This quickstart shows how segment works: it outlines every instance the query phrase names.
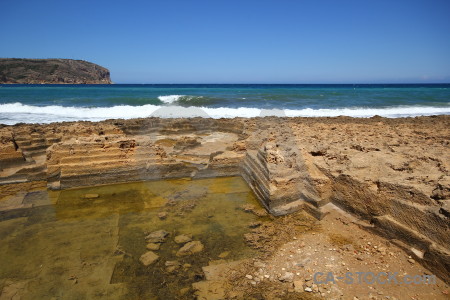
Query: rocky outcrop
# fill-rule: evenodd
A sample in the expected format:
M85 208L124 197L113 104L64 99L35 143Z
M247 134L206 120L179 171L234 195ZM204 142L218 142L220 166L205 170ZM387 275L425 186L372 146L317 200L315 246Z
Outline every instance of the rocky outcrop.
M5 58L0 58L0 84L111 84L110 74L109 70L96 64L81 60L63 59L27 59Z
M335 207L348 211L368 223L367 227L402 245L416 260L427 266L444 279L450 282L450 226L449 215L450 167L449 162L450 116L398 119L372 118L368 119L338 118L277 118L273 117L249 119L161 119L111 120L97 123L83 122L41 125L21 125L0 127L0 192L7 195L12 186L41 180L47 182L49 188L55 190L76 187L132 181L184 177L197 178L240 175L244 178L268 211L274 214L283 214L303 209L320 219ZM6 207L19 207L24 203L19 200Z

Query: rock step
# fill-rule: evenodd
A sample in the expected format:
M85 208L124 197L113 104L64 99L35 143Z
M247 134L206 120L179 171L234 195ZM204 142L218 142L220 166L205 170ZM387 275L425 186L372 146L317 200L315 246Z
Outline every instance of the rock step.
M157 162L159 159L153 159L147 158L144 160L134 160L131 163L129 159L115 160L95 160L91 162L82 164L77 163L69 164L61 164L56 166L61 168L61 173L64 173L64 175L69 175L79 173L84 174L88 174L96 172L103 172L103 170L116 169L124 167L127 168L134 168L138 166L145 168L146 164L150 162Z
M114 163L115 161L126 160L143 160L145 159L154 161L158 158L150 156L151 153L135 153L126 157L124 153L119 151L115 153L110 153L101 155L97 155L81 156L75 155L67 157L62 157L60 161L60 165L76 165L90 163L103 162L105 163L110 162Z
M43 150L47 149L47 145L43 144L39 144L37 145L32 145L20 147L20 149L24 152L30 152L38 150Z

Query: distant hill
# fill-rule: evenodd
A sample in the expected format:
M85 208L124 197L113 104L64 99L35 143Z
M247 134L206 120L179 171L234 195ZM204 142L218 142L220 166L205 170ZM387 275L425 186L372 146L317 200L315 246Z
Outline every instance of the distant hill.
M80 60L64 59L29 59L7 58L0 58L0 84L9 83L14 84L111 84L110 73L108 69L90 62Z

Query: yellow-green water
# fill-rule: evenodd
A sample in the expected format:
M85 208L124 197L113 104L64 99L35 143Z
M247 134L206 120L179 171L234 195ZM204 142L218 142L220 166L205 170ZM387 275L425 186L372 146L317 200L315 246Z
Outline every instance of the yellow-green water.
M192 289L181 297L179 291L184 288L189 288L193 282L201 280L203 275L201 268L218 259L221 253L230 252L225 260L232 261L251 257L256 253L245 245L243 235L250 230L248 225L259 218L243 211L241 207L246 204L259 206L254 196L242 179L237 177L195 180L184 179L120 184L63 191L59 193L37 191L29 192L25 198L36 206L31 208L11 211L0 214L0 291L4 291L1 297L15 294L25 299L192 299ZM139 262L139 257L146 252L146 233L161 229L170 232L170 236L157 252L160 258L156 263L146 267ZM180 246L172 240L178 234L189 234L204 245L204 251L180 258L175 255ZM176 260L185 265L172 274L166 271L165 262ZM161 212L167 212L167 218L162 220L157 215ZM86 199L86 194L98 194L98 197Z

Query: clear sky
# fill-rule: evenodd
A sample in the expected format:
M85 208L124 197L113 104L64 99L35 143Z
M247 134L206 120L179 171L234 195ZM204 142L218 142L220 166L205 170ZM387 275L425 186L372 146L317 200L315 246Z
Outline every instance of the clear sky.
M97 63L110 69L113 82L118 83L385 83L450 82L450 0L309 0L222 0L98 1L0 0L0 57L41 58L64 58L81 59Z

